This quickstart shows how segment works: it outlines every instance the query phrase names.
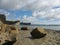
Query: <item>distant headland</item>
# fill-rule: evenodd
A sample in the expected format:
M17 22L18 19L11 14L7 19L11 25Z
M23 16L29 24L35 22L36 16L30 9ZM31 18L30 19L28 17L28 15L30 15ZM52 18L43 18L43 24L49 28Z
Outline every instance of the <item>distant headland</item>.
M21 22L20 25L31 25L31 23Z

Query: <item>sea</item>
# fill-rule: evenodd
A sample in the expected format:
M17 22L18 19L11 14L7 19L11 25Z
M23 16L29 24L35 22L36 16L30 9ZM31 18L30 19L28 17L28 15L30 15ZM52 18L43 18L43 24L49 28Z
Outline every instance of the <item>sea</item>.
M60 30L60 25L22 25L19 27L27 27L31 29L33 29L38 27L48 29L56 30Z

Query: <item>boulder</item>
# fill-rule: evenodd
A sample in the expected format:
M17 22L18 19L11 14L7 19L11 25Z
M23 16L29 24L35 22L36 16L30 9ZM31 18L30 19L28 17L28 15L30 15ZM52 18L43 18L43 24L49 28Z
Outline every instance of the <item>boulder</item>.
M21 30L28 30L28 28L26 27L21 27Z
M46 36L47 32L43 29L45 28L36 28L32 30L31 35L33 38L41 38L45 36Z

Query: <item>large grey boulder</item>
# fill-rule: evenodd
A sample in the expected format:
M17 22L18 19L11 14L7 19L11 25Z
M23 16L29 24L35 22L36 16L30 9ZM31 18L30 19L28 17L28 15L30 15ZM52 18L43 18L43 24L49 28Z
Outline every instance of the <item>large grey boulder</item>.
M46 36L47 32L43 29L45 28L36 28L32 30L31 33L30 33L33 38L41 38L45 36Z

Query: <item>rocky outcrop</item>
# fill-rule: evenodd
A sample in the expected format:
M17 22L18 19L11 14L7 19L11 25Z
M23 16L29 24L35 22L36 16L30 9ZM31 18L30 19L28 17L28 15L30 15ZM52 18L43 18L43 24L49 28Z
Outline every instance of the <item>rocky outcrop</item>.
M47 32L43 29L45 28L36 28L32 30L31 34L33 38L41 38L45 36L46 36Z
M18 36L20 27L20 21L19 20L15 21L8 21L6 20L6 16L4 14L0 14L0 45L6 41L4 40L9 40L9 41L15 38L17 39L15 40L18 40Z

